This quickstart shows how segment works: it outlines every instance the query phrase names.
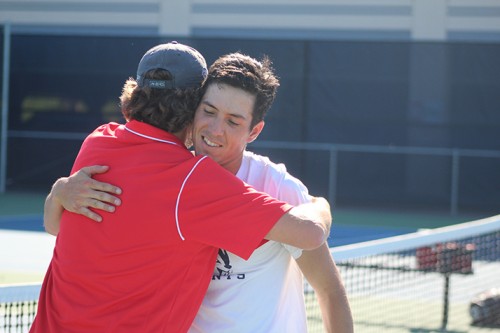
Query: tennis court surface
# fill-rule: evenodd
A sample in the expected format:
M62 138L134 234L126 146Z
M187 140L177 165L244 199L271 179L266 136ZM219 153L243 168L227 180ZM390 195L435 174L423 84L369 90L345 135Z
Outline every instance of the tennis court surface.
M394 232L400 233L381 239L373 239L359 243L350 238L343 245L332 247L332 254L340 270L345 283L354 317L356 333L373 332L454 332L500 332L500 298L479 299L478 294L500 288L500 215L436 229L406 233L399 229ZM0 287L0 332L26 332L34 316L40 284L36 283L31 285ZM312 290L306 284L306 296L309 332L323 332L319 309ZM25 232L6 230L1 233L11 240L14 232L24 235L21 241L36 245L35 236L45 237L38 239L39 245L44 244L49 248L53 246L54 238L39 232ZM50 260L51 251L45 252L38 250L45 260ZM19 244L11 251L19 251L23 244ZM353 231L345 230L336 234L344 232L350 235ZM16 260L11 260L10 265L16 266ZM357 226L353 232L359 233ZM6 239L0 239L1 244Z

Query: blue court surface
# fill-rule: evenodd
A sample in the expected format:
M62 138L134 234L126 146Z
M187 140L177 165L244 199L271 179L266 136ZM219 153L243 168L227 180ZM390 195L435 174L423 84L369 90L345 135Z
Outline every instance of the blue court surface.
M43 217L40 215L23 215L21 216L8 216L0 217L0 229L8 230L29 231L35 231L44 232L43 221Z
M330 247L339 246L362 242L382 238L395 236L408 233L415 232L416 228L404 228L400 227L396 228L372 226L350 225L334 224L331 231L331 235L329 239L329 243ZM0 229L8 230L29 231L33 231L44 232L43 223L43 217L40 215L26 215L20 216L0 217Z
M329 240L328 240L330 247L339 246L363 242L383 238L396 236L409 233L416 232L418 229L407 227L408 228L403 227L393 228L385 226L372 226L350 225L333 224L330 235Z

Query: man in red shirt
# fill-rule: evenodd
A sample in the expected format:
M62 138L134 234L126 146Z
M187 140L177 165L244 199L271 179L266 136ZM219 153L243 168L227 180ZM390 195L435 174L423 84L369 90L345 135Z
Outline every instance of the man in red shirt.
M195 49L174 42L157 46L146 52L139 64L136 80L130 79L125 83L122 95L122 110L127 121L125 125L111 123L100 126L85 139L71 173L87 165L101 164L110 166L110 171L95 177L99 181L121 183L123 204L114 214L104 214L105 224L88 223L84 216L57 209L44 211L47 216L61 218L54 254L43 283L36 317L30 332L186 332L198 309L211 277L218 249L223 248L247 259L264 238L308 249L319 247L328 236L331 219L329 204L323 199L316 199L314 203L293 207L254 190L205 156L194 157L185 147L186 127L191 123L199 98L199 91L207 72L205 60ZM49 194L46 207L58 207L50 204L53 199Z

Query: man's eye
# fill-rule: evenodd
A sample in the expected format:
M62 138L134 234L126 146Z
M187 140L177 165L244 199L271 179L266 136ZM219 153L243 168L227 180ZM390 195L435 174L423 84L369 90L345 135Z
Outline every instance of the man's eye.
M228 121L230 125L234 126L238 126L239 124L231 120Z
M204 112L209 115L213 115L214 113L215 112L205 109Z

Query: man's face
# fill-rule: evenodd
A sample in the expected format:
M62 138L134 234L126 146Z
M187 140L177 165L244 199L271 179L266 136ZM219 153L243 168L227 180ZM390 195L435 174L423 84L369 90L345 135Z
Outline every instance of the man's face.
M232 173L236 173L241 165L242 155L248 143L256 139L264 125L263 121L260 122L251 129L252 113L256 97L243 90L224 84L211 84L204 95L196 111L193 126L193 143L197 154L207 155Z

